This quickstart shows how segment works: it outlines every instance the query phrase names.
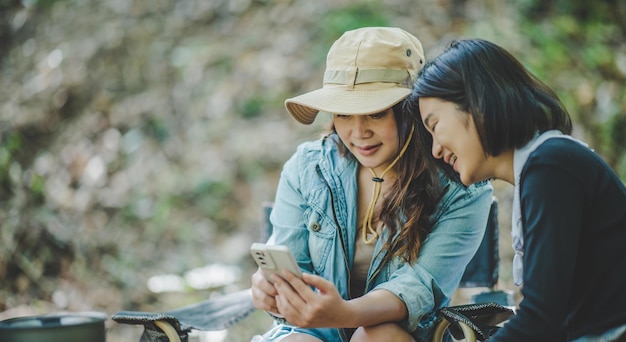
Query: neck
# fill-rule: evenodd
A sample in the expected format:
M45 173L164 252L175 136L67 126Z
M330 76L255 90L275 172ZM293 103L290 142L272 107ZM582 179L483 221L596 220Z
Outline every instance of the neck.
M493 165L493 177L504 181L514 185L514 163L513 165L514 152L513 150L509 150L495 157L490 158Z

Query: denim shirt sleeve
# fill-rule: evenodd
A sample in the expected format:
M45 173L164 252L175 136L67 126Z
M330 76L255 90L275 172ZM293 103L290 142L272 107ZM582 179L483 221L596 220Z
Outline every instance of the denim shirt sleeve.
M306 158L306 150L304 146L300 146L295 154L284 164L277 189L273 208L270 216L270 220L273 227L273 232L267 242L271 244L278 244L288 246L292 252L296 261L301 269L305 272L311 273L313 272L311 260L308 248L308 230L304 221L304 212L308 206L305 198L302 192L302 186L301 182L303 172L311 172L301 166L308 164L302 159Z
M453 182L449 183L450 187L442 199L433 217L433 224L432 231L426 239L419 254L417 262L412 265L405 264L392 273L388 281L380 284L375 288L388 290L404 301L408 310L408 320L404 322L406 328L410 331L417 329L420 322L427 315L448 304L460 281L466 266L478 249L485 231L492 197L492 186L487 180L467 187Z

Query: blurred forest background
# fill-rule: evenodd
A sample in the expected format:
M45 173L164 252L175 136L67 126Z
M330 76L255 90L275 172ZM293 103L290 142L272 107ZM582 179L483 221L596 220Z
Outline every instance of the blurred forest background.
M315 138L323 128L324 119L311 126L298 125L283 109L284 98L320 87L327 49L344 31L364 26L399 26L419 36L429 58L438 54L452 38L477 37L492 40L514 53L524 64L556 90L574 117L576 137L586 140L626 181L626 3L622 0L373 0L369 1L323 0L0 0L0 319L62 310L114 312L121 310L164 311L248 286L254 267L248 252L249 244L260 239L261 202L272 201L282 163L292 154L298 142ZM501 249L501 287L513 289L510 280L510 186L494 182L500 203ZM268 322L261 312L220 337L232 341L246 341L267 327ZM108 341L137 341L142 329L108 322Z

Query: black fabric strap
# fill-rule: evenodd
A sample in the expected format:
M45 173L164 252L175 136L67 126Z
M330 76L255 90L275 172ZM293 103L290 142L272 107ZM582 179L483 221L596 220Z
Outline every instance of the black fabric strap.
M442 308L439 312L441 316L450 322L450 326L449 330L455 339L464 339L462 330L458 322L464 323L474 330L478 341L485 341L499 329L497 325L507 320L514 315L513 310L499 304L492 302L487 303L471 304L466 305L454 306Z

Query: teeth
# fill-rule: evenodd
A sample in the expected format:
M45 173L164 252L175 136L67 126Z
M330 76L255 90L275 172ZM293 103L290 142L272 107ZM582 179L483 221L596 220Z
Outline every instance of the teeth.
M452 166L454 166L454 164L457 159L456 155L452 155L449 161L449 165Z

